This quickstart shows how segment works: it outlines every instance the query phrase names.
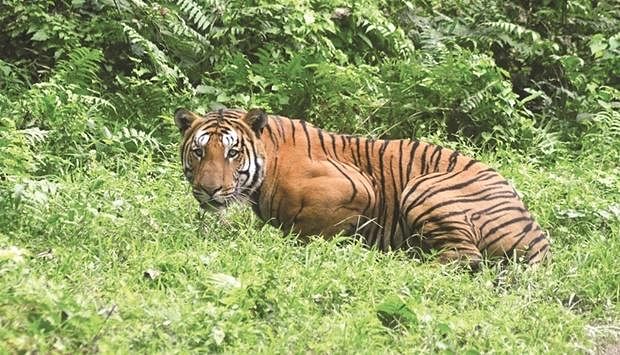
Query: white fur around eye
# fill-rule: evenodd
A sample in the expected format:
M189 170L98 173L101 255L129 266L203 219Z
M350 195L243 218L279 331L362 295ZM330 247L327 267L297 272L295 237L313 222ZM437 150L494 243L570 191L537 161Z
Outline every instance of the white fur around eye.
M224 158L232 160L232 158L229 158L229 152L232 147L236 145L238 140L238 136L236 132L235 131L231 131L230 133L222 135L222 143L224 147Z
M208 142L210 137L209 134L204 134L200 136L196 139L196 144L199 146L203 146L207 144Z

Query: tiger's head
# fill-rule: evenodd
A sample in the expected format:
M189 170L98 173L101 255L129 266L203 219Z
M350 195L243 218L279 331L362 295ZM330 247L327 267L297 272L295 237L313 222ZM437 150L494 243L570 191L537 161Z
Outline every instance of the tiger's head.
M226 109L210 112L203 116L180 108L175 113L175 122L183 138L181 145L181 157L184 174L192 186L192 192L202 208L214 207L222 208L233 202L247 200L250 194L258 188L262 182L265 172L265 150L260 138L261 133L267 122L267 115L263 110L255 109L248 112Z

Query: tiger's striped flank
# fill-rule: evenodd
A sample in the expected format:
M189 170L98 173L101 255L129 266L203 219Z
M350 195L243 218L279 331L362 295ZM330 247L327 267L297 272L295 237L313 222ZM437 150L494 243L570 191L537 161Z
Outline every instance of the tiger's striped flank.
M539 264L549 255L549 240L505 178L484 164L450 149L414 140L374 140L361 137L327 132L304 121L278 116L268 116L263 111L219 110L201 116L182 109L175 114L175 121L183 136L181 154L184 172L201 206L223 207L234 201L248 201L259 217L286 232L291 231L302 236L321 235L327 238L341 232L362 236L366 244L384 250L416 248L441 251L440 260L446 262L458 260L476 266L485 255L504 257L523 257L528 264Z

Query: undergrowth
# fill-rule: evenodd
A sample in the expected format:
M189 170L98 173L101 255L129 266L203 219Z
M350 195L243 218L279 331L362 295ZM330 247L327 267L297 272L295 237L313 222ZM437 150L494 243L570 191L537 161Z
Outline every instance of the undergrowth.
M192 0L150 1L9 1L0 5L0 351L11 353L85 352L366 353L565 353L602 351L617 344L620 333L620 177L619 6L613 1L516 2L488 1L360 1L353 6L334 0L291 2ZM511 181L552 241L552 262L535 271L513 263L503 266L487 264L476 274L395 253L371 251L345 237L302 244L257 220L247 207L237 207L222 217L201 213L182 177L172 112L181 105L200 112L224 107L263 108L272 113L303 119L330 130L382 138L413 137L457 149L496 168Z

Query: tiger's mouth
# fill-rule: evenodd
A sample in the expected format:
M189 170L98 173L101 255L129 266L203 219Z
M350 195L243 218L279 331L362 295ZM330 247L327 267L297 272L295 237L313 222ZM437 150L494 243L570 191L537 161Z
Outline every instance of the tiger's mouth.
M223 200L217 200L212 198L207 201L205 201L199 200L200 206L201 209L206 210L217 210L224 209L230 205L233 201L233 198L221 201Z
M210 197L206 199L198 199L201 208L205 210L213 210L213 209L217 210L224 209L228 207L237 201L237 199L234 193L232 193L222 196Z
M211 210L219 210L224 209L236 203L242 203L248 200L247 197L242 188L237 185L237 186L224 192L219 191L212 196L208 194L202 189L194 189L193 194L195 198L199 203L201 209L208 211Z

